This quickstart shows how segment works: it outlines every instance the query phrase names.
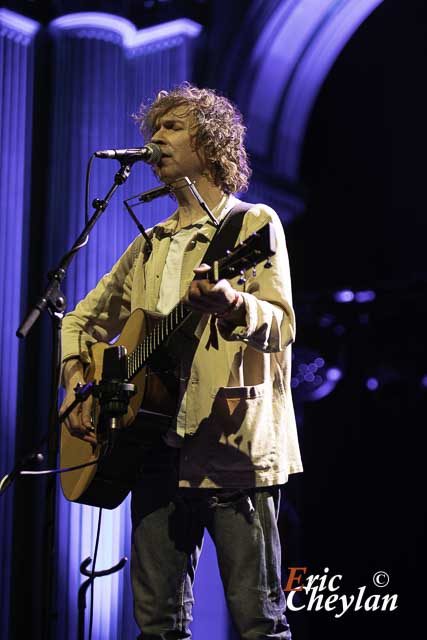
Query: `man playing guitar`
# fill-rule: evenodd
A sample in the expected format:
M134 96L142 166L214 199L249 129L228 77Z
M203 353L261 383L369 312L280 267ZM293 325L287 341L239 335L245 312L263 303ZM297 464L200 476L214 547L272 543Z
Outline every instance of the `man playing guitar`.
M122 431L139 430L137 471L132 487L132 551L131 574L136 616L142 639L191 638L192 586L205 528L210 532L216 550L229 610L241 639L251 640L265 638L290 639L280 572L281 552L277 524L281 485L285 484L289 475L302 470L290 389L291 346L295 332L288 258L282 225L276 213L265 205L245 205L237 241L244 240L268 224L275 230L276 248L271 263L216 282L206 277L211 267L202 260L217 229L187 187L175 191L178 208L172 216L150 230L151 247L141 235L131 244L112 269L63 321L63 379L66 392L61 413L75 400L75 386L85 383L95 343L108 343L120 333L136 309L167 315L180 302L198 318L185 340L176 332L168 343L177 346L175 395L169 404L162 400L145 408L146 391L139 418ZM220 223L243 204L233 194L246 190L250 173L243 142L245 130L240 113L227 99L210 90L184 83L170 92L162 91L150 106L142 106L138 118L142 132L161 148L162 157L154 169L160 181L168 185L187 175ZM66 435L80 440L90 451L98 445L92 398L76 407L65 422ZM147 386L151 374L146 368Z

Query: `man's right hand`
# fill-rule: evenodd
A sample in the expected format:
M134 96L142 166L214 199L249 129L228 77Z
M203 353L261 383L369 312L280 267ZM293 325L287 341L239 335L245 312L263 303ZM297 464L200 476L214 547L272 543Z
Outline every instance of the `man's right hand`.
M91 419L92 405L92 395L83 403L79 403L64 421L63 423L72 435L92 444L97 443ZM63 374L63 378L66 394L59 411L60 416L70 405L75 399L75 387L79 384L84 385L85 383L82 363L77 359L69 359L64 365Z

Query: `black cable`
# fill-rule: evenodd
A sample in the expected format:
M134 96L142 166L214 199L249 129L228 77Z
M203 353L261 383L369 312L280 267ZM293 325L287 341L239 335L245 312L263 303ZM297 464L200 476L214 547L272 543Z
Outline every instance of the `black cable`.
M75 470L96 464L100 462L99 458L86 463L84 463L70 467L61 468L55 469L51 469L36 471L23 470L19 472L19 475L46 475L62 473L71 471Z
M101 525L102 508L99 508L98 521L97 531L95 545L92 567L92 573L95 574L97 557L99 544ZM91 582L91 597L90 612L89 625L88 640L91 640L92 636L93 617L94 601L94 583L95 577L93 576Z
M95 157L95 154L92 154L88 161L86 172L85 187L85 222L87 226L89 219L89 202L90 180L90 175L93 161Z
M90 181L90 177L92 165L93 161L95 157L95 153L89 158L86 171L85 186L85 223L87 226L89 219L89 203ZM68 260L76 253L87 244L89 239L89 235L87 235L83 241L78 245L74 247L68 252L64 255L64 260Z

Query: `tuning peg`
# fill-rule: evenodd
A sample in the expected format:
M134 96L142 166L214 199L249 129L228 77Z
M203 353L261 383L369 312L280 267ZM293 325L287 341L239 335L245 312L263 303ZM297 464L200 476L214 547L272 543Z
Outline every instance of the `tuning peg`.
M252 273L253 277L256 277L256 265L253 265L252 269Z
M268 258L264 266L265 266L266 269L270 269L273 266L271 260Z
M238 284L241 285L245 283L246 282L246 278L244 276L244 272L243 270L239 273L241 274L239 280L238 279Z

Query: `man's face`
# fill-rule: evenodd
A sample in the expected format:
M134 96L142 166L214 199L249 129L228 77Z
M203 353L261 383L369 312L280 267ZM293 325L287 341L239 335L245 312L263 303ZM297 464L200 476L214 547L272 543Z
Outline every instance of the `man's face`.
M159 145L163 153L162 159L155 168L155 172L163 182L170 183L185 176L194 181L207 171L207 164L202 150L195 150L194 143L195 128L194 121L186 106L180 106L165 113L157 122L151 141Z

